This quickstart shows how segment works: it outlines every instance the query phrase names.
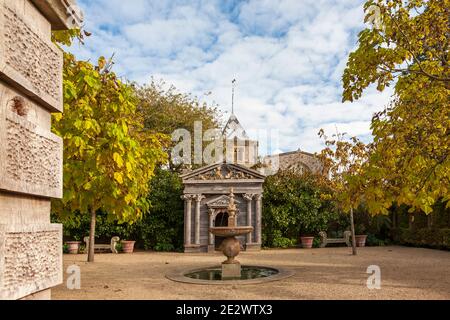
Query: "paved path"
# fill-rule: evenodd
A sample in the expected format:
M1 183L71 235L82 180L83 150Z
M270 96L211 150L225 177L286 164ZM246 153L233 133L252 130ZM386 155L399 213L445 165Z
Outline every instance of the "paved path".
M337 299L450 299L450 252L427 249L391 246L389 247L372 247L360 248L357 256L352 256L349 248L344 247L315 249L264 250L260 252L242 253L238 257L242 264L281 267L293 270L296 274L288 279L261 284L240 286L230 285L210 286L178 283L164 278L166 273L180 267L191 269L206 266L218 265L224 258L219 254L195 254L140 252L129 254L97 254L95 263L91 264L85 263L86 255L64 255L64 268L77 263L81 268L81 290L68 290L64 284L54 289L52 293L53 299ZM381 269L381 290L369 290L366 286L368 275L365 271L369 265L378 265Z

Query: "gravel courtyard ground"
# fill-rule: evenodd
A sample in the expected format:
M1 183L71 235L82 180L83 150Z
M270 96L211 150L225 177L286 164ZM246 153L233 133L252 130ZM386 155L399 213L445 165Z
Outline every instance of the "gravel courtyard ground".
M165 278L166 273L180 268L193 269L200 267L218 265L223 259L222 254L195 254L140 252L130 254L97 254L95 263L91 264L86 263L86 255L64 255L65 271L69 265L76 264L81 267L81 290L67 290L65 283L52 290L52 299L221 299L384 299L450 299L450 252L427 249L390 246L359 248L358 256L352 256L350 249L345 247L313 249L264 250L260 252L242 252L238 258L243 265L260 265L286 268L295 272L292 277L278 281L252 285L202 285L178 283ZM369 290L366 286L368 275L365 271L369 265L378 265L381 269L381 290ZM69 275L65 274L64 282Z

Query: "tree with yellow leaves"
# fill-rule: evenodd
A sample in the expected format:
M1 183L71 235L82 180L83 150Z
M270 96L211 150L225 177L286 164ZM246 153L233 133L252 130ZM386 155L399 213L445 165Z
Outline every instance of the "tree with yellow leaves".
M382 91L387 86L394 85L394 96L389 106L383 111L374 116L371 125L374 141L370 146L370 153L362 167L363 178L359 179L360 189L364 191L364 199L370 212L374 214L382 213L386 214L393 203L409 205L410 212L422 211L428 214L432 211L432 205L438 201L446 202L450 206L450 108L449 100L450 84L449 53L450 0L411 0L407 1L395 0L370 0L365 4L366 12L366 21L373 20L375 14L378 23L373 27L363 30L359 35L359 47L350 55L343 77L343 101L351 101L360 98L364 90L371 84L377 84L378 90Z
M53 202L53 211L62 215L73 215L75 211L80 214L90 214L91 220L88 261L94 262L95 224L97 210L103 210L116 220L124 222L133 222L140 218L143 212L147 211L149 204L146 197L149 191L149 182L157 165L166 162L168 155L162 150L169 137L160 134L145 132L142 117L137 111L137 99L134 87L121 81L111 70L111 62L101 56L96 67L87 61L77 61L73 55L66 52L64 56L63 88L64 102L64 113L53 115L53 131L64 139L64 151L63 184L64 190L63 199Z

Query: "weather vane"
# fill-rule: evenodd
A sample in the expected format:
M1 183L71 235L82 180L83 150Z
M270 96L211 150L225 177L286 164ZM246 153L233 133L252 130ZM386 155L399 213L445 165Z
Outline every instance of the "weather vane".
M232 82L232 114L234 114L234 95L235 87L236 79L233 79Z

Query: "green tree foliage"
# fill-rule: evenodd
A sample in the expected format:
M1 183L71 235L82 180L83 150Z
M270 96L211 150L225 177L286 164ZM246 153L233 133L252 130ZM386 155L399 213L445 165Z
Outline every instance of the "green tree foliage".
M434 202L443 201L450 205L450 124L449 85L450 81L449 58L449 34L450 0L418 0L400 1L370 0L365 5L367 10L366 20L370 19L378 10L380 26L363 30L359 35L359 45L356 51L350 54L347 66L343 76L344 91L343 101L352 101L359 98L368 86L375 83L380 91L393 84L395 95L389 107L374 116L372 123L374 143L370 145L370 155L363 169L364 179L360 180L366 203L370 212L386 214L393 203L409 205L411 213L420 210L430 214Z
M169 135L175 130L181 128L187 129L193 133L195 121L202 121L203 129L206 130L212 128L216 128L220 126L220 114L216 106L209 106L205 103L200 103L198 99L189 95L178 92L174 86L170 86L165 90L166 85L164 81L157 82L152 79L151 83L141 86L137 86L137 93L139 100L138 107L145 117L145 127L152 131Z
M181 179L177 173L162 169L157 169L154 177L151 181L150 187L152 191L148 197L151 206L149 211L145 213L143 219L136 223L135 233L136 239L140 239L143 243L142 244L145 249L153 249L159 251L163 251L178 250L183 248L184 207L181 198L183 191L183 187Z
M320 129L319 136L324 139L325 147L318 156L322 164L322 173L321 178L324 179L323 183L329 186L332 191L330 195L342 211L348 212L352 209L356 209L364 200L364 190L361 183L362 179L363 166L366 164L369 154L369 146L365 144L356 137L347 138L345 134L338 133L330 138L326 136L324 131Z
M139 100L138 106L139 110L144 116L145 127L155 133L162 133L170 135L177 129L187 129L191 134L192 142L194 138L194 124L197 120L201 122L203 131L210 129L215 129L220 127L221 115L217 106L210 106L205 103L201 103L198 99L188 94L180 93L173 85L166 88L166 84L162 81L157 82L152 79L151 83L141 86L136 85L137 93ZM170 169L178 171L184 166L176 165L170 160ZM174 141L169 148L175 145Z
M139 247L160 251L179 250L183 248L183 237L184 215L183 201L181 199L183 186L179 175L168 170L157 168L155 174L150 183L150 192L147 199L150 205L149 209L143 213L142 219L133 224L121 223L115 220L108 219L108 214L101 211L97 212L96 237L106 244L114 236L118 236L124 240L136 240ZM53 214L52 221L64 224L64 236L69 240L82 240L84 236L89 235L90 221L88 215L76 215L69 219L59 219L61 218Z
M133 222L140 218L149 205L146 197L149 191L149 182L157 165L166 161L168 155L162 150L167 137L161 135L144 131L143 120L136 107L138 101L133 87L121 81L111 70L111 62L101 57L96 66L87 61L77 61L73 55L66 52L64 56L63 87L64 113L53 115L53 131L64 139L64 154L63 179L64 195L62 200L54 201L53 210L63 215L70 215L74 212L91 214L91 243L94 243L95 225L95 215L97 210L101 209L120 221ZM89 261L93 261L93 249L89 256Z
M331 194L339 209L346 213L350 212L350 221L352 240L352 251L353 255L357 254L355 238L355 228L353 210L362 204L364 200L364 189L362 185L363 177L363 167L367 162L369 147L355 137L347 139L345 134L335 134L331 140L326 136L323 130L320 130L319 136L325 139L325 147L318 156L322 163L324 183L328 185L332 190Z
M280 171L275 175L267 177L264 184L263 205L263 245L271 247L285 247L296 243L300 235L317 235L319 231L327 230L328 223L337 217L335 207L330 195L332 191L329 187L322 183L322 178L318 176L306 173L302 174L292 171Z

